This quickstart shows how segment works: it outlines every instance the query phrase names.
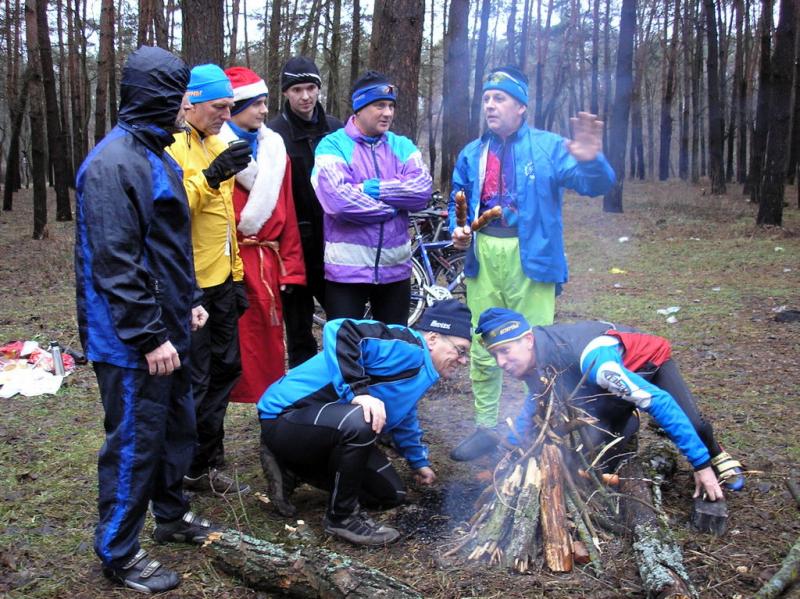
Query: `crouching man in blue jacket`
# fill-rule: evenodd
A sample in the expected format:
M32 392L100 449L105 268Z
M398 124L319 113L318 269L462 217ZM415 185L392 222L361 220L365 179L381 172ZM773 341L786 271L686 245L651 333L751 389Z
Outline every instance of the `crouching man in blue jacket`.
M331 492L324 522L325 531L355 544L378 545L392 542L400 535L396 529L375 523L361 511L361 505L389 507L401 503L405 495L404 486L393 466L375 444L380 433L390 434L397 449L414 471L418 483L428 485L436 481L417 417L417 403L426 392L440 377L449 378L455 375L459 364L466 364L471 338L470 313L467 307L455 300L443 300L427 309L414 330L398 325L389 325L369 320L338 319L328 322L324 329L322 352L289 372L266 390L258 404L261 427L261 460L268 483L270 498L281 515L292 516L296 511L288 499L298 479Z
M558 397L567 398L588 371L587 379L572 399L573 404L598 420L596 426L586 428L589 444L598 450L621 435L623 440L606 453L605 468L613 470L635 440L639 427L639 409L647 412L667 434L694 468L695 498L704 493L711 502L724 497L721 485L734 492L742 489L745 481L741 464L724 451L715 439L711 424L703 418L671 355L671 346L665 338L639 332L632 328L599 321L531 327L522 314L505 308L491 308L481 313L476 331L483 345L506 374L525 381L532 392L515 423L516 432L525 439L535 435L534 420L543 403L535 390L553 382Z

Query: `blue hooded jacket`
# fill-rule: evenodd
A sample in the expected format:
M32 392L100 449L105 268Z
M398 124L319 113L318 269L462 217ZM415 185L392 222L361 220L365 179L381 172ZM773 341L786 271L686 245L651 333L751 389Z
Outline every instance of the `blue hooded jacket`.
M75 268L78 322L81 341L88 359L129 368L146 368L144 355L170 340L184 362L188 357L192 305L198 299L193 266L189 213L180 168L163 150L173 139L171 134L189 78L189 69L179 58L160 48L143 47L130 55L122 74L119 122L89 154L78 171L76 186Z
M283 412L302 407L306 400L348 403L357 395L368 394L383 401L385 405L386 421L383 432L391 433L399 451L414 470L429 465L427 448L422 442L422 433L417 416L417 402L440 377L433 365L426 342L420 333L401 325L387 325L376 321L366 320L336 319L327 323L323 331L323 351L292 370L266 390L257 404L260 419L277 419Z
M514 163L516 188L510 191L516 195L520 256L523 272L530 278L539 282L562 284L568 281L568 269L564 250L562 212L563 192L566 187L583 195L594 196L605 194L616 181L614 171L601 153L594 161L579 162L569 153L561 136L523 125L506 140ZM469 143L458 156L452 179L452 190L449 204L450 232L456 227L455 204L455 193L463 189L467 196L468 223L477 217L486 166L486 155L489 139L496 134L488 130L482 137ZM477 277L479 266L472 243L465 260L465 274L469 277Z

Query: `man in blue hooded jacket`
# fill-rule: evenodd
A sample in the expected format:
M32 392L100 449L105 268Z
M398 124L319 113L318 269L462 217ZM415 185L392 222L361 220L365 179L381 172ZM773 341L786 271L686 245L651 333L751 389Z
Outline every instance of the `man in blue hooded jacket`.
M529 127L526 123L528 96L528 78L515 67L508 66L492 70L483 86L483 107L487 125L486 134L466 146L459 155L453 174L450 207L450 228L456 248L468 250L465 265L467 300L476 326L479 313L494 305L521 311L533 325L553 324L556 288L567 282L568 275L562 228L562 198L564 189L571 189L583 195L594 196L606 193L615 181L615 174L601 152L603 124L593 115L582 113L572 120L573 139L567 140L558 135ZM471 460L495 448L502 376L493 359L479 343L473 343L470 368L477 429L452 451L451 458L458 460ZM469 226L457 226L454 195L461 190L467 197L468 223L485 212L498 206L502 209L502 217L473 235Z
M188 206L179 167L163 150L173 141L172 132L181 126L182 103L190 72L182 60L160 48L142 47L130 55L122 74L119 122L85 159L77 174L75 256L77 307L80 337L87 359L92 360L105 413L105 441L98 456L99 514L94 545L107 577L138 592L152 594L178 587L179 575L147 556L138 541L150 501L156 522L155 541L202 543L212 529L209 522L191 513L181 485L192 458L196 437L188 361L191 331L204 326L208 314L198 303L200 295L195 285Z

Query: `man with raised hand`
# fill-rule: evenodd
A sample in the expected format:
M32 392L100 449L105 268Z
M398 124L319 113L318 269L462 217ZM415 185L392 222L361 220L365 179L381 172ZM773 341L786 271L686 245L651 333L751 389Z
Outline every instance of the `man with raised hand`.
M562 197L565 188L594 197L608 191L615 180L613 171L601 152L603 124L593 115L584 112L572 119L573 139L567 140L558 135L529 127L526 123L528 96L528 78L515 67L507 66L492 70L483 86L483 106L487 130L480 138L469 143L459 154L453 174L450 202L450 227L455 247L468 250L465 265L467 300L476 325L479 313L493 306L503 306L522 313L534 325L547 325L554 321L556 290L568 280L562 228ZM454 460L471 460L493 450L496 445L502 374L491 357L479 343L473 343L470 370L475 406L476 430L451 452ZM466 196L469 222L490 210L502 209L502 217L473 235L469 226L459 226L456 220L455 196L461 190Z

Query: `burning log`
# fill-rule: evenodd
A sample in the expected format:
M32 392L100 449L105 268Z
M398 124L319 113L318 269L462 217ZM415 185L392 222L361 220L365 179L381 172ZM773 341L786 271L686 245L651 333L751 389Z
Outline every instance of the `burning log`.
M521 573L526 572L532 565L538 556L537 533L540 509L541 471L535 458L529 458L525 467L525 478L517 501L510 538L506 552L505 566Z
M233 529L215 537L207 546L216 554L216 562L226 572L242 579L246 585L254 589L289 597L308 598L321 598L374 599L378 597L389 599L421 599L421 595L405 584L375 569L369 567L349 557L321 548L309 545L292 548L241 534Z

